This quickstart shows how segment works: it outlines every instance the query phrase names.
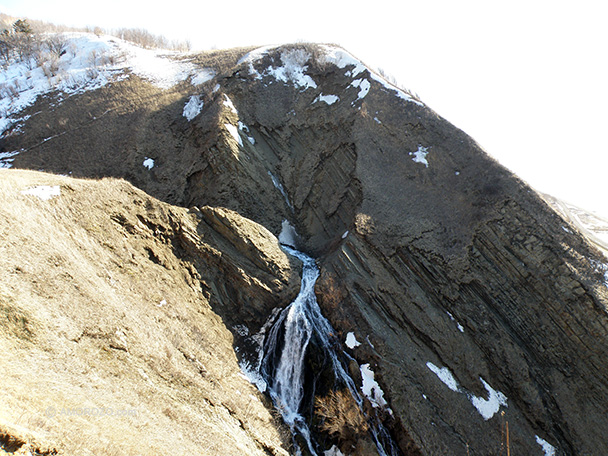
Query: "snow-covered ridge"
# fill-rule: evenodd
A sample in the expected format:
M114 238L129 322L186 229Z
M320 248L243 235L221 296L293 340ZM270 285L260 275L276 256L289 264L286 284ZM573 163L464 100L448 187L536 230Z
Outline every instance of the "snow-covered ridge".
M415 99L410 95L385 79L375 71L366 66L359 60L346 51L336 46L322 45L325 52L324 57L325 61L334 64L340 68L345 68L352 65L353 69L346 72L346 75L354 78L365 70L369 71L370 77L390 91L394 91L396 95L406 101L415 103L421 106L425 106L421 102ZM365 96L368 92L360 93L359 97Z
M276 46L266 46L250 52L241 58L237 64L248 63L250 74L256 78L261 79L266 76L273 76L277 81L286 82L290 82L304 90L317 87L316 83L309 75L305 74L307 67L306 63L310 60L311 56L305 49L287 49L280 54L281 65L271 65L264 69L261 74L254 66L253 63L259 60Z
M180 53L172 51L143 49L121 39L110 36L98 36L86 33L65 33L57 35L57 39L62 43L62 52L54 53L44 51L21 60L13 59L0 71L0 134L19 119L12 118L23 109L33 104L39 96L55 91L70 95L100 88L109 83L126 78L131 74L139 76L162 88L169 88L180 82L191 78L191 82L196 85L201 84L213 77L213 72L197 69L192 63L172 59Z
M239 60L237 64L248 63L250 74L259 79L270 75L283 82L291 81L295 85L304 89L317 87L317 83L306 73L307 64L311 56L305 49L288 49L282 52L280 58L283 66L270 66L262 71L255 68L254 63L260 60L271 51L281 46L275 45L261 47L249 52ZM349 68L345 71L345 76L353 78L352 86L360 89L358 99L364 98L370 90L369 79L356 77L367 70L371 78L403 100L423 106L425 105L378 74L346 51L336 46L324 45L319 45L323 51L320 57L322 63L330 63L342 69ZM338 95L332 95L337 102ZM334 102L333 98L330 102L323 100L330 104Z

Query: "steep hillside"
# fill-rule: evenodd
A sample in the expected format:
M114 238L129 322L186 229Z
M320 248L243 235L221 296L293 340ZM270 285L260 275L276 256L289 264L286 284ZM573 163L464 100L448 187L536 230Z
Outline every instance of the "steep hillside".
M24 168L98 179L110 176L123 178L164 203L191 209L191 222L197 213L214 234L209 241L196 225L201 241L217 250L212 262L207 251L172 227L171 236L151 228L149 241L166 245L166 253L150 253L144 258L155 268L171 255L195 266L203 297L232 333L241 364L255 382L260 350L267 350L268 325L276 319L275 307L286 307L297 294L296 261L278 251L276 237L315 257L321 273L315 287L317 302L331 323L334 349L365 399L360 409L335 406L359 399L332 379L323 341L312 339L306 349L304 398L299 410L313 436L307 448L305 430L294 441L305 451L332 454L384 454L373 429L378 423L394 443L386 454L501 454L508 446L512 454L607 454L606 432L608 329L607 261L575 227L551 209L530 187L486 155L473 140L408 93L393 86L342 49L331 46L299 45L220 51L192 56L154 56L187 69L169 84L160 84L127 58L98 86L85 88L67 97L54 89L12 111L0 144L5 167ZM241 224L255 224L265 231L263 243L244 242ZM125 212L142 210L138 203L124 203ZM243 254L250 262L241 275ZM122 228L133 231L137 223L125 223ZM187 213L175 206L171 213ZM78 223L88 223L88 213Z
M121 180L83 181L38 173L0 170L0 323L0 360L2 399L0 406L0 446L9 453L30 454L256 454L287 455L290 445L289 434L271 413L265 398L242 376L233 349L233 337L213 308L229 304L216 301L221 293L211 295L209 289L231 290L227 280L238 289L239 303L247 300L251 312L265 314L297 293L298 278L285 254L279 250L276 238L260 226L233 213L210 209L194 212L160 203ZM240 242L249 240L249 250L233 240L236 231ZM221 229L215 230L217 216L224 222ZM230 256L228 264L221 255Z

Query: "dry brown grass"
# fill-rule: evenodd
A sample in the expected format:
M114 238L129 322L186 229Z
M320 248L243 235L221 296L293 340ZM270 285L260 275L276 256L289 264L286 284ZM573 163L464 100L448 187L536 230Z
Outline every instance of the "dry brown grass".
M322 432L326 432L331 436L339 439L340 442L356 442L359 438L367 433L369 429L366 418L349 391L345 390L331 391L327 396L316 398L315 403L315 413L323 419L319 427Z

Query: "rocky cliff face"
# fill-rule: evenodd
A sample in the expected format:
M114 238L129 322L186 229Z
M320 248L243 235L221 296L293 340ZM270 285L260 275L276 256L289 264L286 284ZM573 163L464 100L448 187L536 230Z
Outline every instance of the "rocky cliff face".
M11 165L89 178L120 177L166 203L194 209L178 218L161 222L142 220L151 245L164 244L166 250L145 249L154 267L184 271L183 264L168 267L165 257L173 255L189 265L188 279L198 294L233 332L241 360L255 357L255 338L277 307L286 307L297 292L298 265L279 250L276 238L295 226L297 247L318 258L321 274L315 290L319 304L337 332L354 377L368 397L363 414L374 415L385 424L401 454L499 454L508 448L514 454L606 454L608 387L605 377L608 337L606 259L570 224L553 211L532 189L486 155L474 141L409 94L389 84L344 51L333 47L297 45L201 55L189 62L200 70L216 74L197 86L192 79L163 89L135 75L60 102L48 95L20 113L22 121L2 136L3 152L14 152ZM307 415L322 451L337 447L345 454L373 454L364 427L343 422L340 431L328 432L326 416L313 407ZM133 235L141 223L140 204L126 202L118 225ZM317 392L319 401L338 393L327 384Z

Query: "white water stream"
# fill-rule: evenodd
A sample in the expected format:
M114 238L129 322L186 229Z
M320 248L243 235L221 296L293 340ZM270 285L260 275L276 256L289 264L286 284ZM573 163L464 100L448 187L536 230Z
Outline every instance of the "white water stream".
M284 246L285 251L301 260L303 264L301 289L295 300L281 312L266 337L260 371L267 383L270 395L275 405L281 413L284 420L291 428L294 435L300 435L306 442L309 452L313 455L318 456L310 432L301 410L306 387L315 389L315 385L305 385L306 354L309 343L313 342L331 364L337 382L347 387L360 407L364 404L354 382L340 360L335 347L337 342L332 336L335 332L329 322L322 314L315 296L314 287L319 274L319 270L314 259L294 249ZM388 453L380 442L380 434L387 438L388 434L380 425L371 427L371 433L376 443L380 456L390 456L398 454L391 443Z

